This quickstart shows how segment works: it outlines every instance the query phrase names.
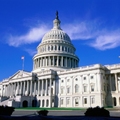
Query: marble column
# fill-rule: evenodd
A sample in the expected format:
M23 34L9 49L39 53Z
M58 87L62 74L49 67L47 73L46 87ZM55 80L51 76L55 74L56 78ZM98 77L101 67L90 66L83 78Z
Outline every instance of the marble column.
M23 83L23 96L25 96L25 80Z
M48 85L47 80L46 78L46 90L45 94L47 97L48 91L47 93L48 87L47 89Z
M53 56L53 67L55 64L55 56Z
M117 73L115 73L115 82L116 88L115 86L116 89L116 93L118 90L118 82Z
M59 66L59 56L57 56L57 66Z
M61 56L61 67L63 67L63 56Z
M32 92L33 82L31 79L30 88L30 96L32 96Z
M34 81L34 95L36 95L36 81Z
M111 74L109 74L109 84L110 88L109 86L110 90L109 92L113 91L112 90L111 81Z
M43 80L41 80L42 82L42 87L41 92L41 96L43 96Z
M49 95L51 96L51 85L52 79L49 80L50 84L49 82L49 89L50 87L49 91Z
M38 78L38 97L40 94L40 80Z
M27 82L27 95L29 95L29 79Z

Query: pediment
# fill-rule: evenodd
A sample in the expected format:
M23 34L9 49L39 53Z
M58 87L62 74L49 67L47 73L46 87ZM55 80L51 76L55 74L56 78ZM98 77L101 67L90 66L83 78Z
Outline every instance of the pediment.
M30 72L22 71L21 70L17 72L9 78L9 80L22 78L31 76L31 73Z

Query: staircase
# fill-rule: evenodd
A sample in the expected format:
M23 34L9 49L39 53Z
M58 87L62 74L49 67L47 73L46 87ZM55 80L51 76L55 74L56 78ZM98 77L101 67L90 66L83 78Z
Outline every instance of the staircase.
M4 105L2 106L8 106L9 97L8 99L1 102L0 101L0 106Z

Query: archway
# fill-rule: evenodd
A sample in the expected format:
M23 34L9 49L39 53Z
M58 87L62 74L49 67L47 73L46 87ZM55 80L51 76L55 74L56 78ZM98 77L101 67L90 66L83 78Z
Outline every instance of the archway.
M116 104L116 99L117 98L113 97L113 105L116 106L117 102Z
M46 107L50 106L49 105L49 100L47 98L46 103Z
M28 107L28 101L24 100L22 104L23 107Z
M32 100L32 107L37 107L37 100Z

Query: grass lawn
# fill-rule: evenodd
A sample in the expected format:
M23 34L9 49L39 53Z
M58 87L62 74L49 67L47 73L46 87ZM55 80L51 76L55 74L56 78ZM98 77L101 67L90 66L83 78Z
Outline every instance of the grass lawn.
M32 107L27 107L23 108L15 108L15 110L57 110L55 111L60 110L86 110L86 108L46 108Z

